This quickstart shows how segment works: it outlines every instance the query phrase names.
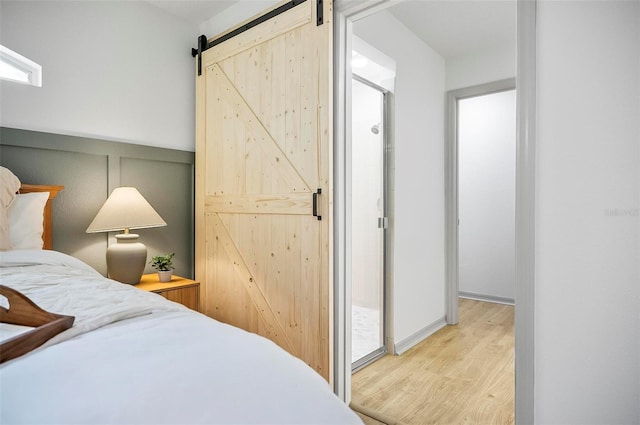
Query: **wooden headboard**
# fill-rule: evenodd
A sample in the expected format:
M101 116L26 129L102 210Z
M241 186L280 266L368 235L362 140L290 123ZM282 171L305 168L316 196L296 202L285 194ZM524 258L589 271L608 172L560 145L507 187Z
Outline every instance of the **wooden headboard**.
M43 223L43 248L51 250L53 248L52 219L52 200L56 197L58 193L64 189L64 186L33 185L27 184L21 184L20 193L43 192L49 192L50 194L44 210Z

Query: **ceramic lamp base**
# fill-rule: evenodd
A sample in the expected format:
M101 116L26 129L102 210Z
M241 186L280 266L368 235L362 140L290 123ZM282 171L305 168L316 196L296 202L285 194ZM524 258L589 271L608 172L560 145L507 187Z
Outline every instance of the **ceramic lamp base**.
M140 280L145 268L147 257L147 250L145 245L137 241L140 235L128 233L129 234L120 234L116 235L117 243L112 244L108 247L106 255L108 275L111 279L124 283L131 284L137 284Z

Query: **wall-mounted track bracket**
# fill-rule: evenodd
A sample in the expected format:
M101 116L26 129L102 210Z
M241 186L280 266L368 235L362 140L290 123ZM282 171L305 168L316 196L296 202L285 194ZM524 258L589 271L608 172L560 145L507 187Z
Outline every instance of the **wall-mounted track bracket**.
M197 63L198 71L198 76L202 75L202 54L207 48L207 37L204 35L200 35L198 38L198 45L197 49L192 47L192 57L198 57L198 65Z

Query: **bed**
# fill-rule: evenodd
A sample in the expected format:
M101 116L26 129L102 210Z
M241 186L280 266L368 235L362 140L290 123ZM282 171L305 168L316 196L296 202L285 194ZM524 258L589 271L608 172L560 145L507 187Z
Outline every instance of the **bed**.
M105 278L80 260L59 252L43 249L15 249L0 252L0 280L2 284L19 291L47 311L76 317L73 326L55 336L31 352L0 365L0 424L98 424L360 424L360 419L332 393L330 387L315 371L268 340L214 320L155 294ZM3 340L9 334L3 329Z

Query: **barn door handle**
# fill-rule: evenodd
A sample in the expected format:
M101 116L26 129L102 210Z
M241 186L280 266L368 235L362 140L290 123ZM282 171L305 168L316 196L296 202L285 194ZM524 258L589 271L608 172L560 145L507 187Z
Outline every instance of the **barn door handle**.
M322 220L322 216L318 214L318 197L322 192L321 188L318 188L316 192L314 193L313 194L313 211L312 213L314 217L317 217L317 220Z

